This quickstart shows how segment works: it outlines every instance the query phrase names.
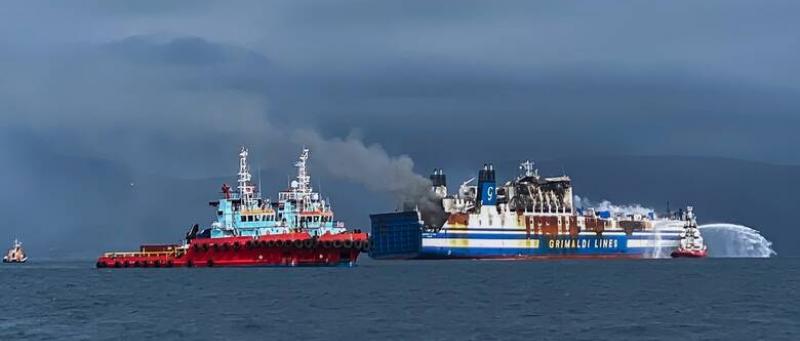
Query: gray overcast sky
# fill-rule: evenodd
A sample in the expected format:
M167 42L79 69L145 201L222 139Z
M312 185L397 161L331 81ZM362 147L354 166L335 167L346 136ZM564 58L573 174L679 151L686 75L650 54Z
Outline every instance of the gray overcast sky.
M799 164L799 114L800 6L796 1L534 1L256 1L6 2L0 12L0 131L22 144L28 139L45 142L63 154L104 158L152 171L154 164L177 176L197 177L229 174L229 166L215 168L215 160L244 142L254 147L268 165L293 156L296 129L314 130L326 138L342 138L354 134L369 144L379 143L392 154L408 154L420 165L474 163L489 159L551 158L563 155L658 154L719 156L790 164Z

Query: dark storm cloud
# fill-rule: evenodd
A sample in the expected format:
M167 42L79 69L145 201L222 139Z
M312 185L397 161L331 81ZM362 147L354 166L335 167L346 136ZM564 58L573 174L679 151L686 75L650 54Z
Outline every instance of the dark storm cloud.
M172 130L163 128L166 120L207 122L208 131L189 125L198 135L213 136L225 117L251 128L256 115L267 125L280 125L282 129L313 128L329 136L342 136L357 128L372 143L386 139L390 152L424 154L426 144L407 143L415 137L436 138L444 129L455 138L442 141L448 149L462 148L461 137L471 137L493 151L512 144L512 153L528 149L545 155L602 151L639 154L680 153L691 147L693 154L716 155L796 163L785 146L799 142L786 128L797 124L798 37L791 2L774 2L755 8L746 2L708 2L693 4L618 2L509 2L502 6L476 2L360 2L326 3L285 1L234 6L217 2L185 3L144 2L130 8L92 1L75 6L40 6L14 4L4 25L4 44L11 53L2 64L11 70L6 88L28 83L32 92L59 83L69 90L46 89L25 99L15 95L8 99L20 111L34 111L41 121L67 116L79 121L89 116L91 123L109 114L104 102L121 109L110 129L128 129L125 117L137 117L138 124L169 141ZM75 107L59 112L33 104L37 95L59 103L64 92ZM49 19L45 24L19 29L34 16ZM768 136L768 142L754 147L750 141ZM150 112L160 119L149 119L141 112ZM95 94L104 101L96 101L85 94Z
M620 154L720 156L785 163L800 163L794 147L800 143L795 127L800 126L799 44L796 1L771 1L758 4L742 1L668 2L659 3L542 1L493 3L473 1L323 2L314 1L192 2L139 1L134 4L92 1L71 4L14 2L5 5L0 18L0 132L4 136L0 157L16 167L3 167L0 176L13 191L42 189L41 175L59 179L64 186L47 189L68 199L69 179L92 170L78 167L68 174L55 171L69 159L92 160L121 171L105 176L93 202L102 206L102 186L142 174L182 179L230 175L230 156L244 143L254 150L254 161L266 169L283 168L296 152L299 131L313 131L316 143L336 143L356 132L365 142L344 139L368 150L377 142L386 153L380 160L402 160L391 155L410 155L417 170L438 167L469 169L488 160L497 161ZM153 209L134 197L129 202L135 212ZM54 163L38 164L39 154L53 155ZM336 175L336 168L317 164L328 175Z

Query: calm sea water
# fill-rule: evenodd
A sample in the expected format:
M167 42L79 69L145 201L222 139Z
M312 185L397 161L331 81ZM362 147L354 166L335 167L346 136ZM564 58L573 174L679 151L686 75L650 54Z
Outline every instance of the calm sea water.
M93 263L31 263L20 266L0 265L0 340L177 339L225 339L229 340L302 339L378 340L395 339L658 340L800 340L800 258L607 261L373 261L364 256L356 268L294 268L130 269L123 270L93 269Z

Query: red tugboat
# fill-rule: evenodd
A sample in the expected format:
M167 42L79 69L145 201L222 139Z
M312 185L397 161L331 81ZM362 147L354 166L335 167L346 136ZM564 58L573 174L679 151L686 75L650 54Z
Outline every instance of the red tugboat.
M702 258L707 256L707 247L704 242L696 223L696 219L691 206L687 208L684 219L685 221L684 230L680 234L680 240L679 247L670 254L674 258L679 258L683 257L688 258Z
M256 266L353 266L361 252L368 250L368 235L360 230L348 231L341 222L335 221L329 203L313 190L306 166L309 156L309 150L304 148L296 164L298 175L289 185L289 189L279 192L277 203L261 197L259 192L252 183L247 160L248 150L241 148L237 191L233 192L228 185L222 185L222 198L210 203L216 210L217 220L208 228L201 230L196 224L187 232L184 244L142 245L137 252L108 252L99 257L96 264L98 268L177 267Z

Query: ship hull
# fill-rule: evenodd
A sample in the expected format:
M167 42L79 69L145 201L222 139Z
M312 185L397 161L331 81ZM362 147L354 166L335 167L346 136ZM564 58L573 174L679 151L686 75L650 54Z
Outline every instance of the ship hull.
M674 258L704 258L708 255L706 250L695 250L677 249L671 253L671 257Z
M324 266L354 266L360 253L368 247L366 233L345 233L343 234L311 238L304 234L255 238L247 237L239 237L196 239L184 246L177 247L165 246L163 250L131 252L119 252L107 253L97 259L97 268L140 268L183 267L281 267Z
M678 246L679 240L677 235L656 235L652 233L636 233L630 236L623 233L607 233L603 235L592 233L582 233L576 236L528 236L523 233L488 233L463 235L448 233L422 233L419 251L415 253L407 253L405 257L394 257L400 258L435 259L538 259L561 258L583 259L632 258L656 258L665 255Z
M666 231L639 231L628 233L621 231L607 231L602 233L588 232L542 235L532 233L526 229L508 227L492 228L467 227L443 229L438 232L424 232L414 211L388 214L373 215L370 257L374 259L546 259L561 258L586 259L631 258L659 258L668 257L680 244L679 228Z

